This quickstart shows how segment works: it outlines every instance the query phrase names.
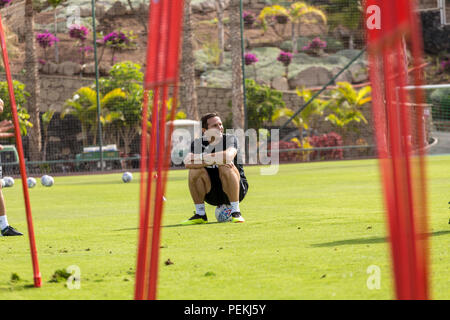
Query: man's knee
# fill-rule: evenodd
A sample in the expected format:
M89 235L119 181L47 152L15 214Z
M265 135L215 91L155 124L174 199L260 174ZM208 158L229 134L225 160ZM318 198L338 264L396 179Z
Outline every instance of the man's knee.
M199 179L204 178L207 176L207 172L206 169L202 168L198 168L194 169L189 169L189 180L190 182L194 182L198 180Z
M235 164L230 164L232 165L227 165L219 166L219 174L220 178L237 178L239 177L239 173L237 169L234 165Z

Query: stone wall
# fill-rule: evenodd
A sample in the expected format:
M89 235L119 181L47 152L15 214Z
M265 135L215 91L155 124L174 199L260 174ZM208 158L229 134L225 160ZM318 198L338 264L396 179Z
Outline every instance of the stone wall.
M96 79L75 77L57 76L49 76L40 74L41 86L41 101L40 110L44 112L51 108L59 112L63 110L65 101L73 97L75 91L84 86L90 86L94 83ZM22 82L26 79L23 75L17 74L12 76L13 79ZM1 73L0 76L0 81L5 81L5 74Z
M44 112L51 108L58 112L63 112L65 101L73 97L75 91L84 86L90 86L95 83L95 79L91 78L87 78L59 76L40 75L41 83L41 100L40 111ZM219 112L224 120L231 114L231 89L223 88L197 87L199 114L201 115L208 112ZM358 125L357 133L354 134L364 139L371 145L373 142L373 136L370 105L363 107L363 112L369 123L368 125ZM291 91L282 92L286 107L296 110L302 105L303 101L295 92ZM317 129L318 133L325 133L333 130L330 124L322 119L318 119L313 127ZM13 79L23 82L25 77L22 75L13 75ZM283 124L288 119L280 119L274 126ZM5 81L5 75L0 73L0 81ZM185 111L181 102L180 110ZM349 140L356 141L352 136ZM182 93L183 86L179 89Z
M62 111L65 101L73 97L75 91L84 86L90 86L95 83L95 78L90 78L70 77L66 76L44 75L40 74L41 84L41 111L45 112L50 108L54 109L58 112ZM229 106L231 99L231 89L225 88L197 87L199 114L216 111L225 116L232 112ZM283 98L288 108L295 108L301 105L301 100L295 92L289 92L283 92ZM25 78L23 75L15 74L12 79L24 82ZM0 73L0 80L5 82L5 75ZM182 104L179 109L184 110ZM179 89L182 91L183 87Z
M225 117L231 112L231 101L232 97L231 90L232 89L226 88L197 87L199 115L209 112L218 112ZM291 92L285 91L283 94L283 100L285 101L286 107L293 108L300 107L302 100L295 92ZM183 107L181 104L181 110Z

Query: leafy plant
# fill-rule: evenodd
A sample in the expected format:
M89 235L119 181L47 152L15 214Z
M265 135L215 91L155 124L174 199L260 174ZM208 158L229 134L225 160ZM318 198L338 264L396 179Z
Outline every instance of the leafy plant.
M284 27L287 21L290 21L292 25L292 45L294 52L296 51L297 45L297 33L301 23L327 23L327 18L324 12L320 9L302 2L294 2L288 7L284 7L280 5L275 5L263 8L258 18L261 22L264 30L267 30L268 22L268 18L275 18L270 25L277 34L283 39L284 30L280 33L276 28L277 23L281 23Z
M281 92L270 88L269 86L261 85L250 79L245 79L246 87L247 110L248 124L248 128L252 128L257 129L261 128L269 122L271 122L275 111L279 108L286 107Z
M30 116L24 106L27 98L30 94L25 91L25 84L15 80L14 79L13 84L14 92L21 134L23 136L27 136L27 128L33 127L33 124L29 120ZM0 82L0 96L4 102L4 109L3 113L0 113L0 121L7 119L8 120L12 119L11 103L10 100L8 86L7 82Z
M330 103L328 104L327 109L329 113L325 118L326 122L327 120L337 128L345 139L347 131L356 131L358 130L351 125L353 124L362 122L366 124L368 123L361 110L361 106L371 101L371 87L367 86L359 90L360 91L355 90L351 84L347 82L338 82L338 88L331 91Z

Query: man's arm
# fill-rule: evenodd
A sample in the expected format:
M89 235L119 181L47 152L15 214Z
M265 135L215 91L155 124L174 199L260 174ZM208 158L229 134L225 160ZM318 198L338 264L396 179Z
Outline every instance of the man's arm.
M209 154L196 154L190 153L185 157L184 161L186 169L196 169L201 168L212 165L224 165L233 163L234 158L237 154L237 149L233 147L227 148L227 150L215 153Z

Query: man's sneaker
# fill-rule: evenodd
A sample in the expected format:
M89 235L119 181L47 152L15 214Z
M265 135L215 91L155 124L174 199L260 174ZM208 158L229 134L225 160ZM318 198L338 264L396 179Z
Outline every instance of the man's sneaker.
M204 215L199 215L195 213L191 218L187 220L182 222L181 224L184 225L188 225L203 224L208 222L206 214Z
M12 227L10 226L9 226L2 230L1 231L1 235L4 236L22 236L23 234Z
M245 220L242 216L240 212L234 212L231 214L232 218L231 222L236 223L241 223L245 222Z

